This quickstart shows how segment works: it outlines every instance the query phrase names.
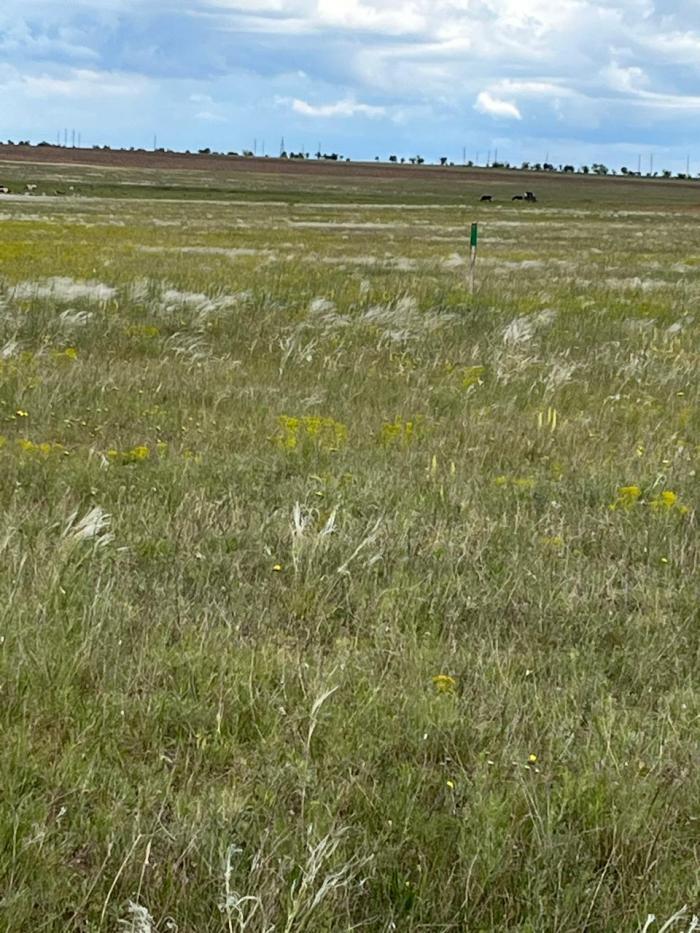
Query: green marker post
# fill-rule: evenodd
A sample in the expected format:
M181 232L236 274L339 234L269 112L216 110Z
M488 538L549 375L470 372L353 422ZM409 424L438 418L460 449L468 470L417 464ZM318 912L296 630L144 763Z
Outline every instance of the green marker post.
M473 294L475 289L475 274L478 243L478 223L471 223L470 240L470 293Z

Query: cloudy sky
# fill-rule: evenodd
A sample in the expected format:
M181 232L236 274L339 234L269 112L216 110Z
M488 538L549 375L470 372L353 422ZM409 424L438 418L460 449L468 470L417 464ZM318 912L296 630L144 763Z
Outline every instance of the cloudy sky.
M0 12L0 139L56 140L58 133L75 128L84 143L152 147L156 132L159 144L171 148L256 149L276 155L283 136L287 149L336 151L353 158L421 154L427 158L484 159L489 151L509 161L604 162L636 168L640 154L645 171L653 154L655 169L683 170L689 154L694 172L700 172L700 3L693 0L222 0L3 0Z

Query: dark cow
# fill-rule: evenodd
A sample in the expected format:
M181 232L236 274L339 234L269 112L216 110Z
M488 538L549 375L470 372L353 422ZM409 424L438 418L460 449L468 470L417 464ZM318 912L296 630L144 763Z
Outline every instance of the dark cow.
M524 196L524 200L530 202L535 202L538 200L537 199L533 192L529 191L527 191Z
M524 196L522 195L515 195L512 197L512 201L520 201L524 200Z
M493 196L484 194L480 197L480 201L483 202L490 202L493 200Z

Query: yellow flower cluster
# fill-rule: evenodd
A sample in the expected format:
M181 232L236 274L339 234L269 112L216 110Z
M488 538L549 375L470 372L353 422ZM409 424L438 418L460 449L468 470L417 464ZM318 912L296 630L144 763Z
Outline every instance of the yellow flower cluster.
M392 422L385 423L382 428L381 435L381 443L385 446L397 444L407 445L411 443L415 434L416 423L412 420L404 421L402 418L398 417Z
M688 507L680 503L677 494L671 490L664 490L657 494L651 499L647 501L643 499L641 487L636 485L618 487L616 499L610 504L609 508L614 511L620 509L628 511L639 505L647 504L654 512L675 512L682 515L689 513Z
M287 450L295 450L301 447L306 443L326 451L336 451L347 442L347 426L333 419L315 416L304 416L300 418L285 416L279 416L280 432L276 438L280 446Z
M54 455L67 454L68 452L64 446L58 443L45 442L35 443L28 439L17 439L17 445L23 455L45 458Z
M151 449L145 445L139 445L123 452L113 448L107 451L107 456L110 461L123 464L137 463L149 460L151 456Z
M55 359L60 360L75 361L78 357L78 352L76 348L72 347L68 347L62 350L55 349L52 351L52 355Z
M641 488L637 485L626 485L618 488L616 499L610 504L609 508L613 511L619 509L630 510L640 501L642 494Z
M152 325L133 325L126 328L126 335L134 337L140 337L153 338L159 336L160 332L159 327Z
M658 512L666 512L675 511L681 514L688 514L689 508L678 501L678 497L676 493L670 490L664 490L653 498L649 503L649 507Z
M465 389L471 388L472 386L482 384L483 378L486 371L486 367L482 365L477 365L466 367L462 370L462 387Z
M432 678L434 686L439 694L447 694L454 693L456 686L456 680L449 675L443 674L439 674Z

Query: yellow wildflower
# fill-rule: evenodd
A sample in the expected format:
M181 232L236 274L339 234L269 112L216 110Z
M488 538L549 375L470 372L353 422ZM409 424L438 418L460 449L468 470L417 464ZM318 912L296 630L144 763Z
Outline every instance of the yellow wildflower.
M128 453L129 460L134 461L140 461L148 459L150 456L150 448L144 445L140 445L131 449Z
M465 367L462 372L462 387L466 389L471 388L472 386L482 384L482 378L484 375L486 370L483 365Z
M281 432L277 437L278 444L288 450L295 450L305 442L310 442L321 450L334 451L340 448L347 440L347 426L331 418L312 416L305 416L301 418L285 416L280 416L279 421Z
M642 493L641 488L637 485L626 485L618 488L616 500L608 506L612 510L620 509L629 510L637 504L641 497Z
M24 410L19 409L15 411L15 415L20 418L26 418L29 416L28 412Z
M652 509L657 510L672 510L677 504L678 497L676 493L670 490L665 490L653 498L649 504Z
M273 571L278 573L282 571L283 569L282 565L278 564L275 564L272 569Z
M538 758L536 754L532 753L528 756L528 762L531 764L535 764L538 760Z
M449 675L444 674L434 675L432 679L438 693L441 694L446 694L453 693L456 687L456 680Z

